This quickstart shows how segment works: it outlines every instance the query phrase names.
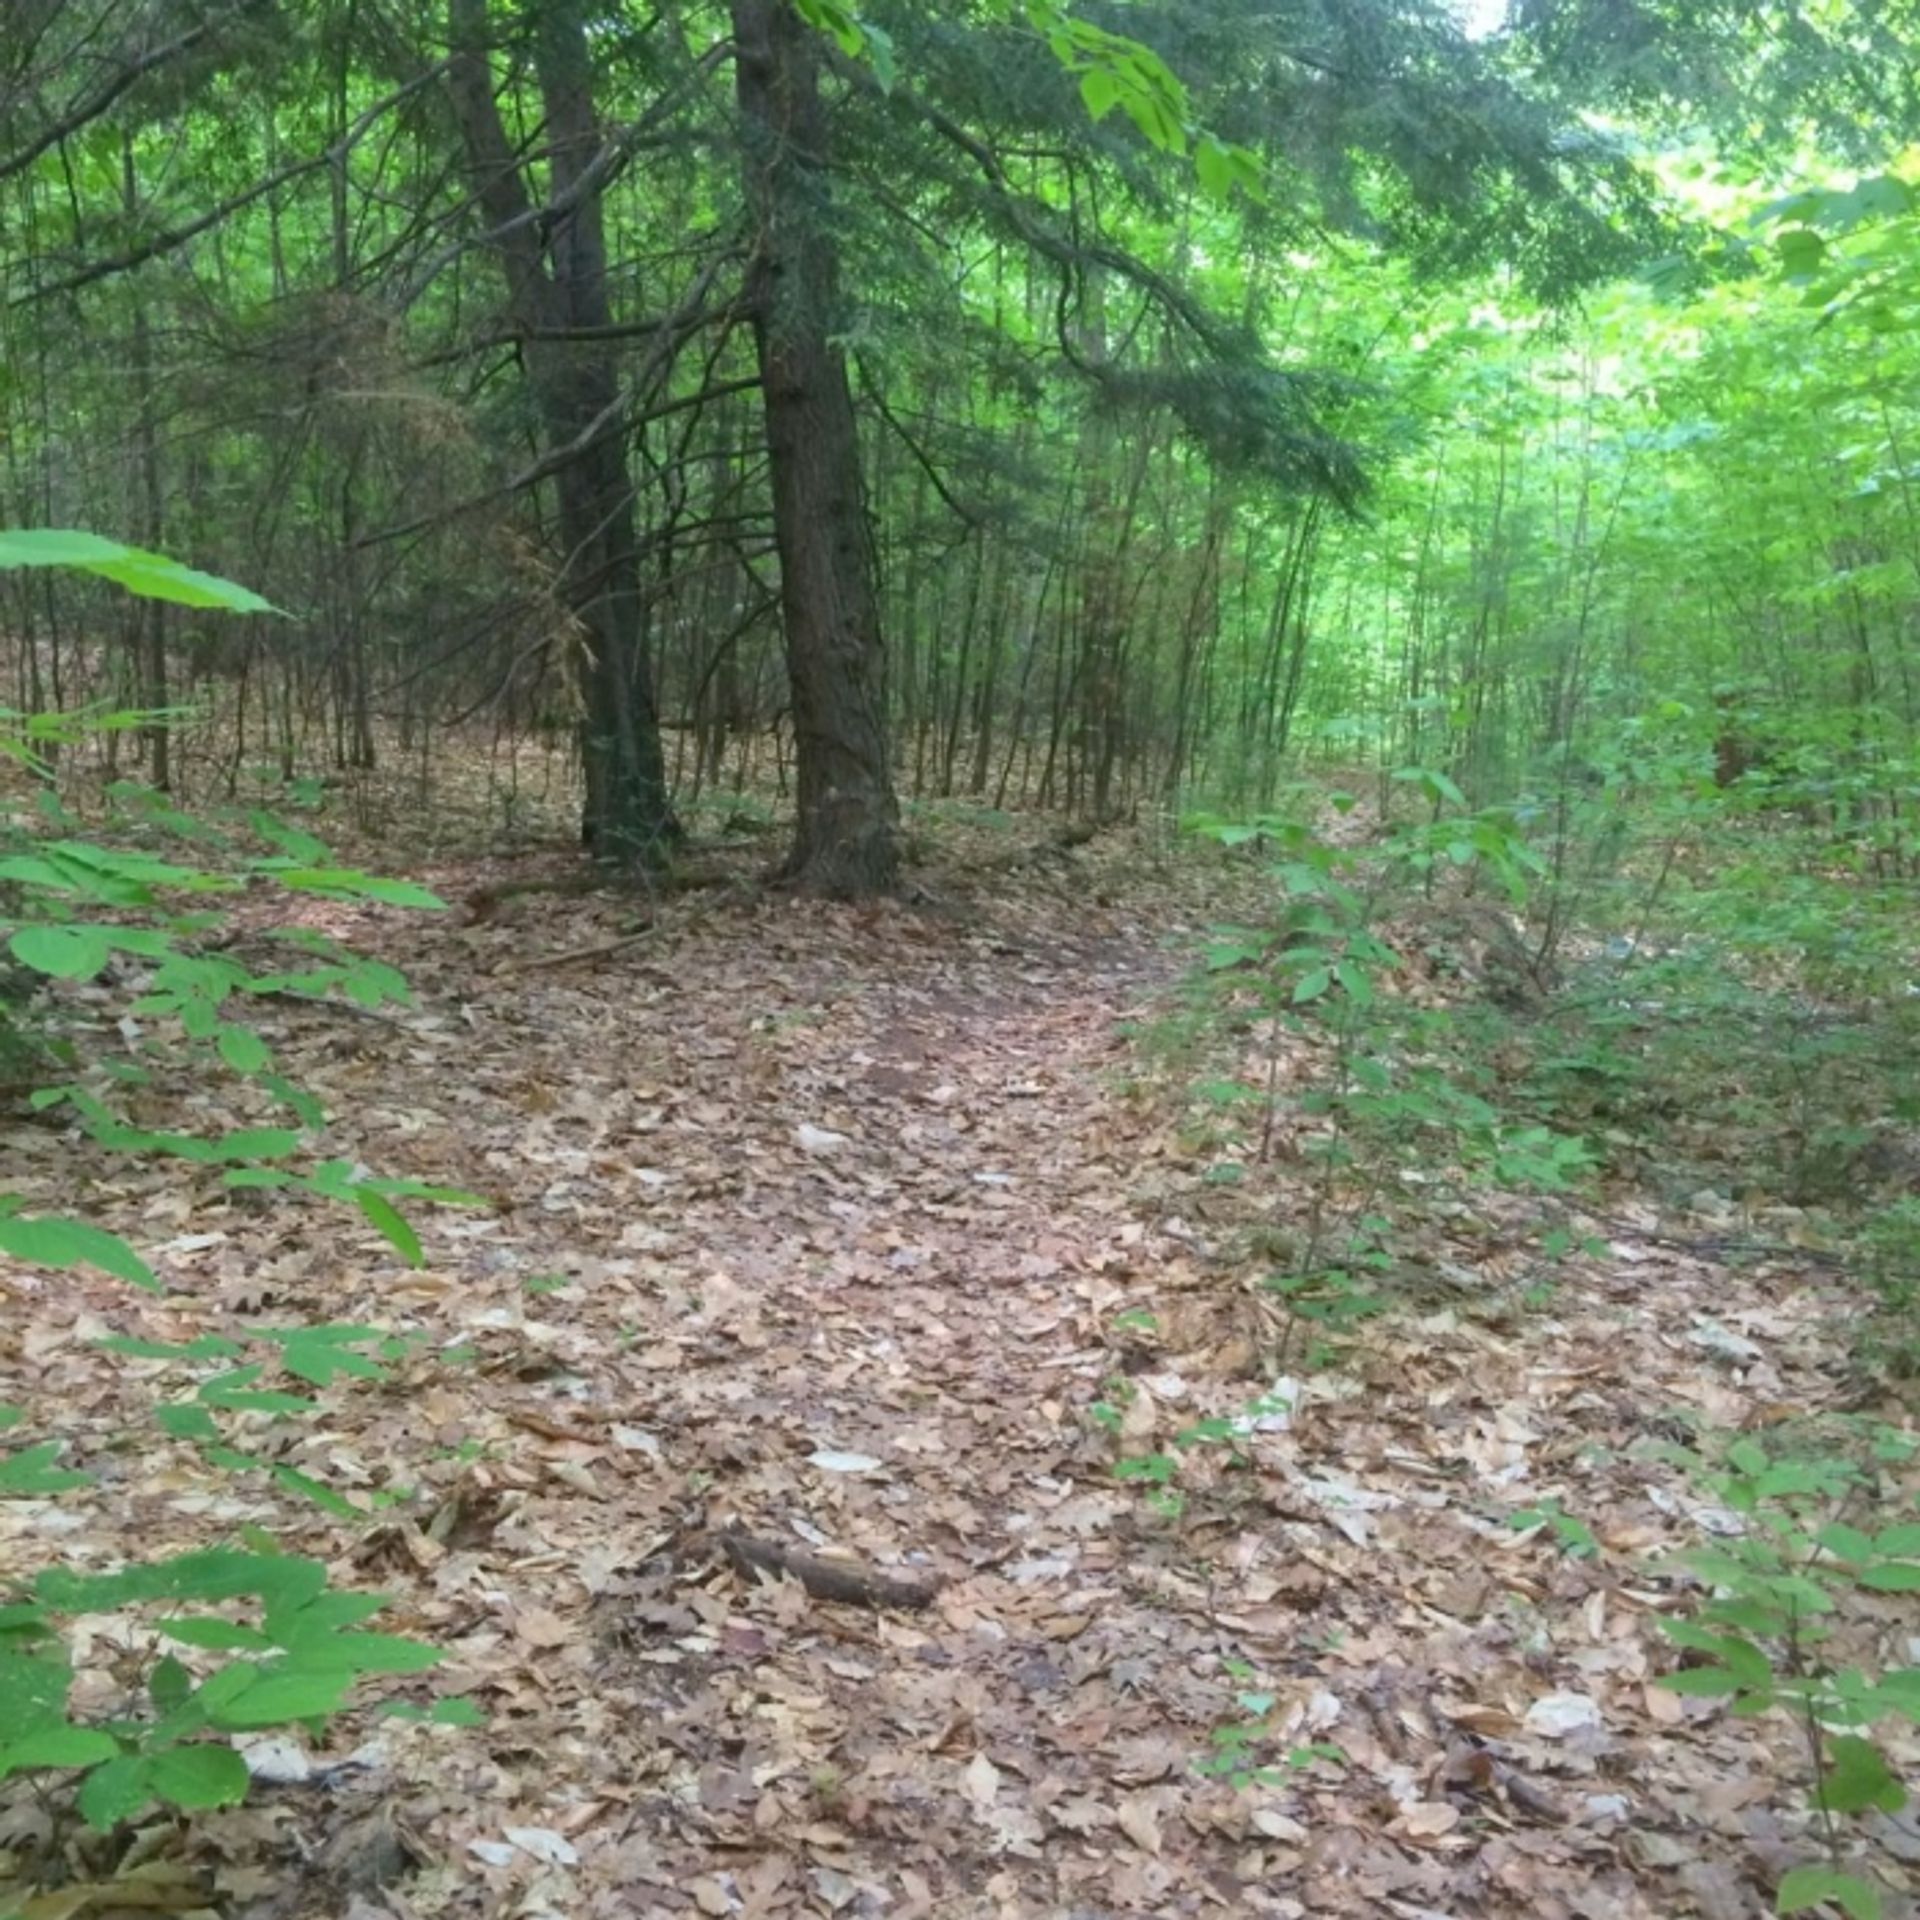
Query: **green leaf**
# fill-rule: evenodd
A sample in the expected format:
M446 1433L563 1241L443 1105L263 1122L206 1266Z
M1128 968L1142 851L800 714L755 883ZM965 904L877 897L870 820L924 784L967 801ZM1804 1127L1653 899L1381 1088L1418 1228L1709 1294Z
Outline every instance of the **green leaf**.
M22 1261L63 1270L79 1265L90 1265L150 1291L164 1290L151 1269L121 1237L83 1222L58 1217L0 1216L0 1252Z
M1679 1670L1665 1676L1660 1683L1667 1690L1684 1696L1715 1698L1730 1696L1740 1691L1741 1684L1734 1674L1722 1667L1699 1667Z
M59 1441L49 1441L0 1458L0 1497L36 1497L55 1493L89 1483L90 1476L80 1471L56 1469L53 1464L64 1444Z
M340 1709L355 1678L350 1668L326 1671L280 1667L261 1672L236 1699L219 1705L210 1715L213 1725L225 1731L243 1731L327 1718Z
M163 1621L159 1629L166 1637L179 1643L207 1650L269 1652L275 1644L259 1630L214 1617L190 1617Z
M316 1672L377 1673L413 1673L427 1670L444 1659L443 1651L426 1643L397 1635L373 1633L334 1632L295 1639L288 1651L303 1669Z
M1864 1568L1858 1575L1859 1584L1863 1587L1882 1592L1920 1592L1920 1563L1908 1562L1888 1562Z
M258 1072L271 1064L272 1054L265 1042L252 1029L231 1025L224 1025L219 1029L218 1048L224 1063L235 1072L248 1076Z
M100 1350L137 1358L165 1361L184 1360L211 1360L229 1357L242 1351L238 1343L217 1335L203 1335L188 1343L168 1343L118 1335L102 1336L95 1344Z
M114 1758L120 1751L119 1743L103 1731L66 1725L46 1727L0 1749L0 1778L27 1771L89 1767Z
M1228 148L1214 136L1206 135L1196 144L1194 159L1197 177L1203 190L1215 200L1229 200L1237 182L1238 171Z
M145 1807L152 1798L149 1757L139 1754L121 1754L94 1768L80 1787L76 1802L85 1821L97 1830L109 1830Z
M72 1676L63 1649L28 1645L29 1637L44 1632L44 1617L37 1608L28 1607L7 1608L7 1635L0 1642L0 1750L9 1749L29 1736L66 1725L66 1702Z
M1809 228L1799 227L1785 230L1777 236L1775 242L1783 272L1791 279L1807 278L1818 270L1828 250L1828 244L1822 235Z
M1839 1559L1857 1564L1872 1559L1875 1553L1875 1543L1872 1538L1857 1528L1841 1523L1833 1523L1819 1529L1813 1537L1819 1545Z
M206 1743L173 1747L152 1756L148 1779L154 1796L182 1809L201 1809L237 1804L246 1798L250 1778L243 1758L229 1746Z
M275 1463L270 1471L276 1483L310 1500L337 1518L357 1522L365 1521L367 1515L349 1500L313 1477L283 1463Z
M417 1269L425 1266L424 1253L416 1233L389 1200L363 1184L355 1188L355 1197L364 1215L410 1266Z
M896 51L891 35L871 21L862 21L860 25L864 36L869 63L881 91L890 95L897 81L898 71Z
M312 1412L316 1403L310 1398L276 1390L219 1389L209 1385L200 1389L200 1396L205 1403L225 1411L263 1413L275 1415L297 1416Z
M1872 1808L1888 1814L1897 1813L1906 1802L1905 1790L1889 1769L1884 1756L1874 1741L1855 1735L1837 1734L1828 1736L1829 1769L1819 1784L1815 1802L1833 1812L1856 1813Z
M356 1324L329 1324L267 1332L261 1336L281 1348L282 1364L292 1373L322 1388L339 1376L372 1379L384 1377L384 1368L376 1361L352 1350L357 1345L385 1342L388 1337L380 1327Z
M163 1431L173 1438L200 1444L217 1443L220 1437L220 1429L209 1409L197 1403L178 1403L156 1407L155 1416Z
M113 947L105 929L85 926L59 925L31 925L18 929L9 940L9 952L24 966L51 977L78 981L94 978L110 960Z
M330 859L330 850L325 843L304 830L289 826L263 810L252 810L247 815L248 823L259 836L277 848L281 854L292 858L306 866L324 865Z
M1350 961L1343 959L1336 964L1334 971L1341 986L1358 1007L1365 1009L1372 1005L1374 997L1372 983L1365 971Z
M1104 66L1095 66L1083 73L1080 80L1080 91L1088 116L1097 123L1102 120L1120 100L1122 86L1111 68Z
M247 589L220 578L189 569L172 560L85 531L41 529L0 530L0 570L28 567L64 567L110 579L137 596L239 612L279 612L272 604Z
M191 1677L183 1664L171 1654L157 1662L149 1678L148 1690L156 1708L164 1715L177 1712L194 1691Z
M376 876L350 869L295 866L267 861L262 867L285 887L346 899L367 899L386 904L444 911L446 903L430 890L414 883Z
M1843 1873L1823 1863L1812 1863L1794 1868L1782 1878L1776 1896L1776 1913L1787 1915L1806 1911L1830 1901L1855 1920L1881 1920L1882 1906L1877 1890L1856 1876Z

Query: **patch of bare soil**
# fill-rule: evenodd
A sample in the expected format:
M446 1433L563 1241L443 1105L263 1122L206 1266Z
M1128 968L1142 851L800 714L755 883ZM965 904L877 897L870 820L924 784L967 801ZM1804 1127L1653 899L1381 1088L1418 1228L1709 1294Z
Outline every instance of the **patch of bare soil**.
M1571 1264L1537 1312L1482 1311L1505 1277L1465 1224L1451 1253L1459 1294L1367 1329L1346 1372L1305 1377L1294 1408L1191 1458L1184 1510L1163 1516L1112 1468L1203 1416L1239 1411L1263 1389L1245 1272L1183 1219L1199 1176L1156 1103L1131 1093L1123 1021L1150 1010L1177 972L1206 904L1070 854L996 895L955 893L944 912L709 898L663 906L651 936L579 963L537 963L622 937L622 911L602 900L532 897L472 926L367 913L354 937L409 970L420 1005L387 1020L273 1002L263 1025L369 1166L479 1188L491 1210L418 1215L432 1264L409 1273L355 1216L303 1203L252 1204L183 1169L96 1160L41 1128L7 1137L10 1178L154 1244L171 1293L151 1302L103 1280L6 1270L0 1399L61 1389L70 1459L98 1477L74 1495L0 1506L0 1571L196 1545L253 1521L395 1599L391 1624L449 1648L446 1667L389 1692L469 1694L488 1716L478 1731L346 1717L311 1764L243 1809L146 1831L135 1855L179 1866L172 1904L246 1915L885 1916L886 1920L1190 1915L1727 1916L1760 1912L1800 1844L1790 1730L1671 1694L1650 1555L1699 1536L1694 1495L1630 1448L1684 1414L1739 1427L1820 1409L1834 1391L1815 1287L1745 1279L1683 1256L1625 1199L1607 1259ZM423 1337L387 1379L326 1389L322 1416L253 1439L370 1508L358 1533L251 1475L220 1478L151 1428L150 1403L178 1378L94 1346L109 1331L180 1342L254 1321L365 1321ZM1554 1498L1593 1527L1603 1552L1581 1559L1509 1517ZM1238 1730L1273 1778L1239 1787L1195 1768ZM17 1798L0 1841L26 1858L56 1829ZM1089 1417L1103 1399L1123 1410L1119 1436Z

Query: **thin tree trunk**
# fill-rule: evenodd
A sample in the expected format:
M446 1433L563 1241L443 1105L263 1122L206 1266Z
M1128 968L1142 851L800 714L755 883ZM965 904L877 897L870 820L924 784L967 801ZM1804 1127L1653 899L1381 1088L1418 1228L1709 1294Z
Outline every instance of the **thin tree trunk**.
M133 374L138 412L141 537L151 549L164 545L163 512L151 327L144 291L136 279L133 292L132 341ZM166 605L154 597L141 602L135 612L138 637L137 672L140 702L152 713L163 714L169 703ZM172 786L169 722L162 716L143 729L153 788L166 793ZM138 211L138 187L133 140L131 133L123 135L123 199L130 220Z

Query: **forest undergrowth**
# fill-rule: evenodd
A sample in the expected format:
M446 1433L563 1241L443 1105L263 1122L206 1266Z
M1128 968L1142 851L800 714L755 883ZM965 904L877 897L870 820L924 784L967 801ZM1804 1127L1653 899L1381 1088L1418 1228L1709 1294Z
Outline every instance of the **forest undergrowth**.
M1831 1204L1886 1172L1887 1128L1812 1143L1761 1068L1862 1082L1889 1037L1801 1064L1715 944L1718 1015L1680 977L1700 953L1596 923L1539 950L1550 880L1517 907L1495 885L1508 841L1449 858L1439 811L1412 836L1215 827L1225 847L1118 829L1075 841L1031 820L929 815L910 899L842 908L764 892L751 842L696 891L655 900L524 887L569 863L399 856L396 841L336 853L471 906L433 915L321 890L292 918L411 981L410 1002L259 995L247 1015L281 1072L337 1117L338 1149L393 1183L408 1220L231 1182L228 1164L110 1150L45 1108L6 1124L7 1176L34 1215L80 1215L142 1249L165 1291L8 1262L0 1398L28 1417L0 1518L7 1581L228 1546L319 1562L331 1595L385 1594L378 1632L338 1657L364 1682L340 1711L216 1718L247 1758L248 1797L157 1787L83 1824L57 1746L17 1764L0 1813L7 1912L302 1914L1751 1914L1784 1896L1898 1903L1920 1848L1889 1786L1914 1751L1904 1674L1913 1474L1898 1341ZM65 1611L69 1730L117 1729L125 1760L248 1628L179 1634L179 1593L80 1586ZM135 1126L169 1106L206 1139L258 1126L249 1085L186 1078L128 1089ZM251 892L228 909L221 950L244 962L290 904ZM111 973L60 988L78 1031L108 1035L124 994ZM1831 1036L1839 1002L1794 979L1816 1039ZM458 1190L482 1204L415 1211L405 1196Z

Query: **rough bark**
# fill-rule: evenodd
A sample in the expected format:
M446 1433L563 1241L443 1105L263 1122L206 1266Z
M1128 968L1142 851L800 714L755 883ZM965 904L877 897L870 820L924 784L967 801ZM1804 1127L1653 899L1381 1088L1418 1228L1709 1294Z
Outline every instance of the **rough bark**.
M857 426L844 356L831 340L840 314L839 264L828 212L826 122L819 87L817 40L786 0L732 0L746 199L756 232L746 285L762 382L796 752L797 825L784 876L802 888L842 899L886 892L898 879L898 837L886 714L885 660L874 583L874 560L862 492Z
M496 105L488 46L487 0L449 0L449 90L462 131L476 196L506 273L510 322L522 333L524 357L549 445L566 456L554 470L565 592L586 644L581 737L586 793L582 833L599 858L624 866L657 867L681 836L669 796L644 626L634 497L625 448L618 366L606 337L611 330L601 196L589 171L601 146L592 93L592 68L579 0L551 0L539 9L535 59L547 120L551 211L540 219Z

